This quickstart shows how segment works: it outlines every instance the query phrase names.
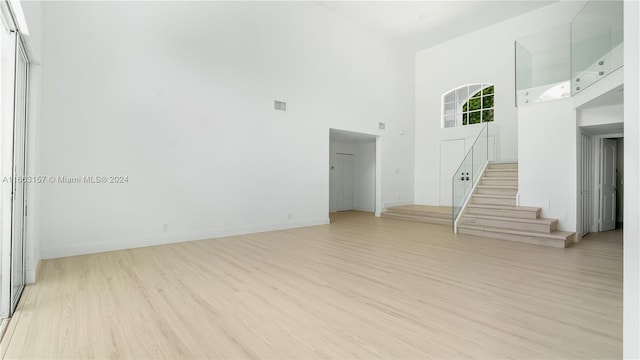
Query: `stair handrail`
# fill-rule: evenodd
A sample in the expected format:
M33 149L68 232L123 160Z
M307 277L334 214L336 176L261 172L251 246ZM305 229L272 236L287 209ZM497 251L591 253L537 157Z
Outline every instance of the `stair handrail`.
M481 176L489 162L495 159L490 159L489 144L489 129L490 123L485 123L479 133L476 137L471 147L467 152L462 162L452 177L452 224L454 233L457 233L457 223L472 194L476 187Z

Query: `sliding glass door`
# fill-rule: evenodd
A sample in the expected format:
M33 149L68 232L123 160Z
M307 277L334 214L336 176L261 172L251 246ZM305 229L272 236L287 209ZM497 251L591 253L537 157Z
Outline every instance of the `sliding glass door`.
M27 139L28 129L27 122L29 70L29 60L20 33L16 28L12 12L8 2L0 0L0 149L0 216L0 319L11 316L17 305L25 285L25 249L26 237L27 163Z
M25 282L25 246L26 212L26 178L27 108L28 80L28 59L23 45L18 36L16 43L15 78L15 99L14 122L13 155L12 200L11 255L11 314L15 309L23 290Z

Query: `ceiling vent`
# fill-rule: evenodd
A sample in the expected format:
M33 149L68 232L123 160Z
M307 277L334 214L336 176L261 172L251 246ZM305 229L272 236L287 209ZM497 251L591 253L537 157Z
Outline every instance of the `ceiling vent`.
M286 102L275 100L274 101L274 109L277 110L282 111L286 111Z

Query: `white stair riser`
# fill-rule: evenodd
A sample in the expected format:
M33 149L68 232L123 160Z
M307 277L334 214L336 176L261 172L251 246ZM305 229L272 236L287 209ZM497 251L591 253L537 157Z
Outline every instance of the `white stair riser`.
M551 224L543 223L532 223L512 221L492 219L488 219L468 218L462 218L462 224L466 224L475 225L495 227L523 231L527 231L543 233L550 233L557 230L557 222L552 222Z
M566 247L573 241L571 237L565 240L557 239L533 237L512 234L508 234L472 229L466 229L462 226L458 228L458 234L465 234L496 239L513 241L531 244L562 248Z
M516 179L495 179L484 177L480 180L480 185L501 186L518 186L518 180Z
M516 195L518 190L516 189L502 188L483 188L479 187L477 188L476 189L476 194L498 195L510 195L514 196Z
M505 210L500 209L496 209L476 208L468 207L465 211L470 214L478 215L495 216L501 216L513 218L532 219L537 219L539 216L538 212L534 211Z
M472 199L471 203L475 204L494 205L502 205L515 206L516 202L515 198L491 198L479 197L473 196Z

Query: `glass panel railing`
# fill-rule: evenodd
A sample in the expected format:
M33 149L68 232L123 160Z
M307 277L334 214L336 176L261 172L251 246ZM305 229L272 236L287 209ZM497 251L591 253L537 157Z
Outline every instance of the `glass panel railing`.
M568 23L517 40L515 44L516 66L516 106L570 97L570 87L571 61L570 42L570 27Z
M589 1L574 18L571 23L571 66L572 94L576 94L623 66L623 1L617 0L610 1Z
M453 223L455 231L456 221L476 184L479 180L486 165L490 161L495 161L495 150L492 144L492 140L495 144L496 138L493 124L487 123L483 127L472 146L468 151L464 159L452 178L452 195Z

